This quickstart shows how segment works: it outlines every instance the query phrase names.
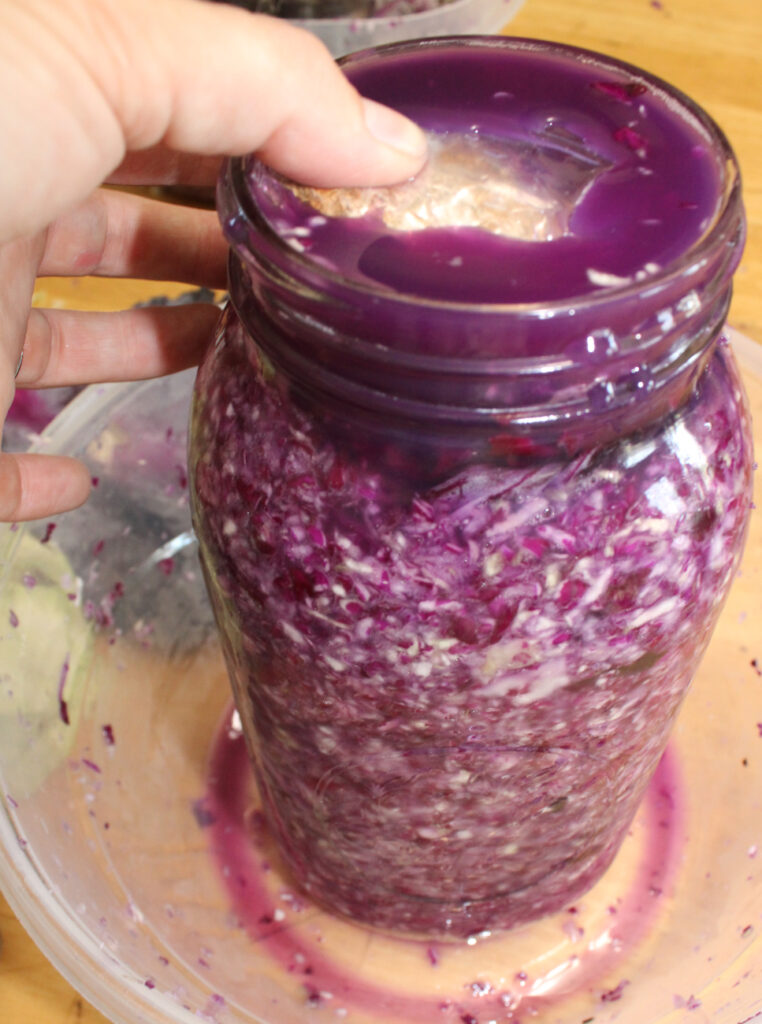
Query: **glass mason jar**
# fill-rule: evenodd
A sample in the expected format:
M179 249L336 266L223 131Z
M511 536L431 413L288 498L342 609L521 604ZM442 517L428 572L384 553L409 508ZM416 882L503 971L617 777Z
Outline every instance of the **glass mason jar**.
M750 506L752 459L749 424L741 384L722 330L744 234L737 163L717 126L687 98L650 76L610 59L555 45L487 37L406 44L358 54L343 65L362 91L401 108L437 133L519 139L510 157L531 184L540 165L565 202L580 162L593 172L576 185L566 224L531 240L455 226L407 232L383 226L377 215L320 217L253 157L228 161L219 189L220 214L230 245L230 301L196 383L190 453L193 511L205 574L269 827L297 884L328 909L383 929L458 937L514 925L560 909L593 884L612 861L654 770L739 562Z

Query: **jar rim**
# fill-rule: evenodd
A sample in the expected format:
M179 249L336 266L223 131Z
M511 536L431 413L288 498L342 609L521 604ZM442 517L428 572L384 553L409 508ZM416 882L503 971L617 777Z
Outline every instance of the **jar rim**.
M624 302L631 298L652 296L701 268L708 257L725 240L730 241L737 232L741 211L741 176L737 158L724 131L706 110L675 86L635 65L608 55L566 44L523 37L474 35L441 37L388 44L355 52L337 61L341 67L351 67L384 55L447 49L455 45L459 48L534 52L566 56L601 69L627 73L633 81L642 83L671 107L690 117L719 152L723 178L720 202L711 222L700 236L680 254L644 277L557 299L522 302L478 302L433 298L393 289L371 280L351 278L339 271L315 262L310 256L291 246L273 227L259 209L249 185L249 171L256 158L253 154L227 158L220 182L232 190L241 212L274 256L283 257L292 271L318 275L322 281L339 286L351 295L394 300L402 306L408 304L417 308L466 313L470 316L484 314L546 319L590 310L610 302Z

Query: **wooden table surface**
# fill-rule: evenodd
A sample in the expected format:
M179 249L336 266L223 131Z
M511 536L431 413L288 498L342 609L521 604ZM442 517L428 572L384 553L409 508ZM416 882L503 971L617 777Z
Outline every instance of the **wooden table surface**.
M638 65L674 83L705 107L722 126L739 156L744 179L750 238L736 282L730 322L760 344L762 337L762 0L638 0L529 0L510 26L512 34L563 41L603 52ZM105 1024L106 1019L83 1000L40 954L0 896L0 1024ZM143 284L83 281L46 282L44 292L60 301L79 304L85 308L112 308L129 305L150 293Z

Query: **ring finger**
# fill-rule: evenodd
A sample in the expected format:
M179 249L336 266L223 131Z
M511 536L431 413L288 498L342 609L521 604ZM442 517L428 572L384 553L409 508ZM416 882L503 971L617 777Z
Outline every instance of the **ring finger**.
M48 387L144 379L176 372L198 363L210 341L219 312L212 303L198 303L171 307L143 307L125 311L104 313L65 310L33 309L29 318L24 344L24 354L16 383L22 387Z
M44 251L38 272L40 276L70 276L89 275L179 281L216 288L224 288L227 247L215 212L168 203L110 189L99 189L78 208L61 216L48 229Z

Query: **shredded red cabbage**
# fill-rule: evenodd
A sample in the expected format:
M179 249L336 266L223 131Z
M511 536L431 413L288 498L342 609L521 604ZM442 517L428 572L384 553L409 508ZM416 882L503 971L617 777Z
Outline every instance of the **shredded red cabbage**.
M290 399L288 389L257 366L232 315L223 338L199 373L191 458L195 516L204 566L270 826L296 879L306 891L335 910L379 927L463 936L516 923L559 909L592 884L610 862L633 817L737 567L750 505L751 458L747 413L729 351L719 345L694 397L665 423L570 462L540 462L532 468L474 464L435 486L419 492L348 455Z

